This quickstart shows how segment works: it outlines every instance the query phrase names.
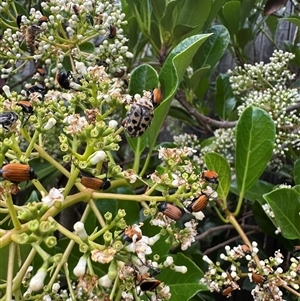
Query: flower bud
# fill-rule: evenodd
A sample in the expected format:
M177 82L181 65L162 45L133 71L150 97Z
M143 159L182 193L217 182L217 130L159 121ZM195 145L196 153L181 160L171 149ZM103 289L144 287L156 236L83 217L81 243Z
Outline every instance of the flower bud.
M49 119L44 127L45 130L49 130L53 128L53 127L57 122L55 118L52 117L50 118Z
M116 129L118 125L118 122L115 120L110 120L108 126L111 128Z
M167 267L173 264L174 262L174 261L173 257L169 256L168 255L164 263L162 264L166 267Z
M100 286L108 288L112 286L112 280L107 276L109 275L105 275L99 279L99 282Z
M88 236L83 223L82 222L78 222L74 224L74 229L78 236L83 240L85 240Z
M10 97L11 96L10 87L8 85L4 85L2 88L2 89L7 97Z
M92 157L91 157L89 161L91 165L96 165L98 162L103 161L104 161L106 157L106 153L103 151L96 151Z
M44 240L44 241L48 248L54 248L52 247L56 246L57 242L57 240L55 236L50 236L45 239Z
M86 271L86 267L87 261L85 257L86 256L82 256L79 260L76 266L73 270L74 275L78 277L80 277L84 275Z
M29 288L33 291L37 291L41 290L44 286L44 281L47 275L46 269L42 267L42 268L39 269L37 273L33 276L31 280L30 279Z
M173 270L180 273L185 274L187 271L188 270L186 266L174 266Z

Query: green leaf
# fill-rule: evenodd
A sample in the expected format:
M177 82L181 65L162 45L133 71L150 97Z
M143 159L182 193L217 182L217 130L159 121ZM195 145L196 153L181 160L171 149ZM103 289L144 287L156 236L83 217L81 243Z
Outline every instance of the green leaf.
M251 11L254 9L255 9L255 5L257 1L258 0L249 0L245 1L241 1L240 14L240 21L241 27L243 26L246 20L249 16Z
M177 17L178 16L173 16L175 15L174 11L176 7L180 1L170 1L172 2L168 2L165 13L161 20L161 24L164 30L167 32L171 33L173 30L174 24Z
M196 91L195 90L198 86L202 84L203 77L211 70L211 66L206 66L194 71L192 77L190 78L185 78L184 82L192 91Z
M198 69L208 65L211 66L211 74L215 66L219 63L227 48L230 41L230 37L227 29L222 25L217 25L210 28L207 33L213 33L205 42L202 47L198 50L193 59L193 68Z
M188 277L187 277L180 273L177 273L170 269L164 269L161 274L156 277L167 285L170 286L170 291L172 295L170 301L177 301L188 300L192 297L197 293L201 291L206 291L209 289L204 285L199 283L200 279L203 277L203 273L199 267L192 261L187 257L181 253L174 255L167 255L172 256L174 260L174 264L178 266L186 266L188 270Z
M291 22L292 23L299 27L300 27L300 17L296 16L289 16L291 17L282 18L279 20Z
M129 84L129 93L132 95L139 93L137 94L143 95L143 90L150 90L154 88L159 86L158 75L158 74L155 69L151 66L147 64L143 64L134 69L131 75L131 76Z
M94 53L95 51L95 47L93 43L89 42L86 42L79 45L79 47L80 51L88 53Z
M151 0L151 2L153 10L154 15L160 20L162 17L166 8L166 3L165 1L157 0Z
M251 41L253 38L253 32L251 28L243 28L239 30L237 36L237 41L240 47L243 48L247 45L247 43Z
M276 221L280 228L283 236L288 239L300 239L300 214L299 216L300 209L300 194L296 190L288 188L280 188L282 189L277 189L263 196L267 202L270 206L274 214Z
M204 24L203 29L210 27L223 5L227 0L216 0L211 4L211 8L210 13L207 19L206 18L205 26Z
M241 5L240 1L229 1L223 6L223 10L224 24L227 28L231 35L237 34L238 31L240 27L240 9Z
M295 184L300 184L300 159L299 159L295 161L294 166L294 172L293 170Z
M188 112L183 109L183 108L175 106L171 106L169 112L169 116L171 116L179 120L191 125L197 125L197 124Z
M250 106L244 110L238 122L236 132L236 158L235 162L237 182L238 188L242 196L256 182L263 172L272 154L275 138L275 126L273 121L268 113L261 109L256 107Z
M219 176L219 181L218 190L217 188L219 198L223 200L226 200L228 194L230 189L231 176L230 167L226 159L222 156L216 153L210 152L212 153L206 153L204 157L204 160L206 165L209 170L212 170L216 172Z
M152 123L148 131L143 135L147 135L149 138L149 153L151 153L155 145L157 137L164 121L168 113L173 97L176 92L178 85L191 61L191 60L195 53L201 45L209 36L209 34L204 34L202 35L196 35L186 39L173 49L166 60L161 70L159 77L164 98L163 102L155 109L154 116Z
M219 117L223 119L227 119L229 115L233 110L235 108L236 102L231 86L228 75L220 74L217 79L216 86L216 87L215 106L216 111Z

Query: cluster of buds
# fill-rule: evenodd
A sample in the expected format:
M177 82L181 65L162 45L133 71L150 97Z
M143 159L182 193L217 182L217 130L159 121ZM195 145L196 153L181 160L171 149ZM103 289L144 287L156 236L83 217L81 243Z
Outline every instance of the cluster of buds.
M220 262L213 263L207 256L203 256L203 260L208 263L208 270L200 282L207 285L211 292L217 292L225 296L229 297L233 294L234 290L240 290L240 284L237 282L243 277L249 277L250 282L254 282L255 286L251 292L254 300L276 300L283 301L283 293L281 289L282 286L290 291L299 290L299 272L300 268L299 259L296 252L294 257L290 259L291 263L290 267L285 272L281 266L284 258L279 249L275 252L275 256L264 260L259 260L256 256L258 252L257 243L253 241L251 248L246 245L239 245L231 249L229 246L225 246L226 254L221 254L220 258L226 262L230 262L230 266L226 271L222 269ZM248 273L246 273L242 270L240 259L245 258L247 262Z

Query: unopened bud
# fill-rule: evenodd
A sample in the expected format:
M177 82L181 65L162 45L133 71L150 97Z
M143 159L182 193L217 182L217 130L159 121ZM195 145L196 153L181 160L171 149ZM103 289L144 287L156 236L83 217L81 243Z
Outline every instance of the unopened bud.
M57 122L55 118L52 117L50 118L49 119L44 127L45 130L49 130L53 128L53 127Z
M82 222L78 222L74 224L74 229L78 236L83 240L87 238L88 236L83 223Z
M84 275L86 271L86 266L87 262L85 257L83 255L79 260L76 266L73 270L74 275L78 277L80 277Z

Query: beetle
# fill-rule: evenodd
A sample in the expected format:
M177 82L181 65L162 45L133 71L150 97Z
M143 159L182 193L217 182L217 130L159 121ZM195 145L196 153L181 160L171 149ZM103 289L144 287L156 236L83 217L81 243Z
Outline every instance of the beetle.
M111 184L110 180L106 178L102 179L96 177L89 173L85 172L81 172L81 183L86 187L95 190L108 190L106 189L110 188Z
M116 26L112 25L110 25L109 30L108 38L111 39L112 39L116 36L117 30Z
M163 202L164 203L159 203L157 207L158 207L158 210L168 217L176 221L181 219L183 214L180 208L176 206L171 203Z
M70 89L70 84L71 72L69 71L66 72L62 71L61 72L57 74L56 79L58 83L60 86L61 87L65 89Z
M19 15L16 17L16 22L19 29L21 27L22 17L24 15Z
M294 246L293 250L293 254L297 254L300 253L300 245L295 245L297 246Z
M131 104L129 110L126 115L125 119L122 122L123 127L131 138L134 138L142 136L149 126L150 125L153 118L154 117L153 106L151 102L142 98L141 99L135 100L133 104Z
M17 183L24 181L27 181L38 178L31 166L27 164L17 163L10 163L8 164L4 164L1 169L0 171L0 175L3 179L8 180L12 182Z
M41 84L39 83L37 83L33 85L26 89L26 94L28 98L31 94L35 93L39 93L41 95L37 98L43 98L43 96L44 96L46 92L46 88Z
M251 251L248 245L244 244L242 245L241 246L242 252L246 254L244 255L251 255Z
M264 284L262 283L266 282L267 278L266 276L263 276L259 274L253 273L252 274L252 279L255 283L260 284Z
M46 75L46 71L41 67L37 67L36 69L36 73L37 71L41 76L45 76Z
M48 18L46 16L42 16L38 21L38 26L42 25L42 23L47 22L48 22Z
M208 182L212 184L217 184L219 183L218 179L218 175L215 171L207 170L202 173L203 180L204 179Z
M15 124L18 119L18 115L14 112L10 111L5 111L1 113L0 114L0 123L4 129L8 131L12 129L10 128Z
M224 296L228 296L229 297L233 290L233 287L230 285L221 290L221 294Z
M206 194L202 194L197 198L192 201L187 207L188 211L193 212L197 212L201 211L205 209L208 203L209 198Z
M134 227L130 226L128 227L124 230L122 237L123 239L124 240L131 243L132 241L133 243L133 236L136 235L136 241L140 240L141 238L142 240L142 236L141 232L138 231L132 228Z
M161 91L159 88L154 88L151 92L151 100L154 106L157 106L161 103L163 99Z
M29 101L25 100L22 100L18 101L16 105L20 106L22 109L23 113L32 114L33 112L33 107L31 103Z

